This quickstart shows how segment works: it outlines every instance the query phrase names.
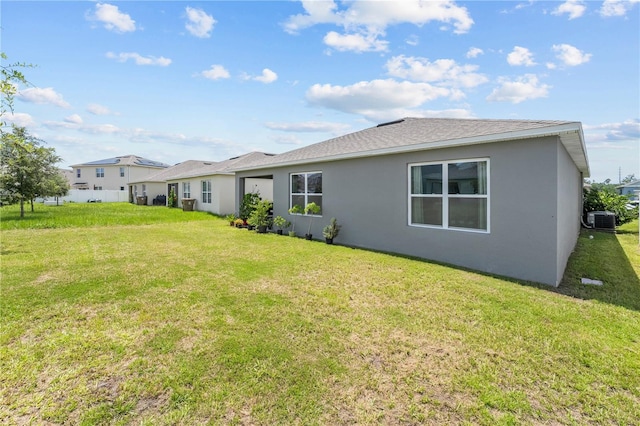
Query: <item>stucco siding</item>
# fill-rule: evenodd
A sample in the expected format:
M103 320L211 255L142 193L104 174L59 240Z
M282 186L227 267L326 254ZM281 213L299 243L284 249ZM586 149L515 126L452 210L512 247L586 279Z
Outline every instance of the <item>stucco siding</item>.
M575 247L580 230L580 217L582 213L582 176L575 166L562 144L558 143L558 177L556 185L558 189L558 229L557 252L557 268L556 281L555 285L559 284L563 276L566 265L571 254Z
M494 143L320 163L264 170L260 170L261 174L272 174L274 187L274 214L293 219L287 212L289 205L289 173L323 171L323 212L321 218L314 218L312 232L316 239L322 238L322 228L335 216L343 226L336 243L420 257L510 277L556 285L558 274L557 234L558 220L558 139L554 137ZM488 158L490 162L489 177L490 232L485 233L410 226L408 212L408 165L412 163L472 159ZM298 216L296 220L297 235L306 234L309 217ZM251 177L251 172L239 172L237 178ZM574 184L564 190L570 192Z

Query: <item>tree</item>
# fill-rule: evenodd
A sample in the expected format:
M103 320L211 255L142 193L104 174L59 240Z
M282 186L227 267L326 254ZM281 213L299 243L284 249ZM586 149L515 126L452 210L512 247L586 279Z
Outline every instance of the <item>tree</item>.
M6 124L4 120L4 116L7 111L13 112L13 101L14 97L17 92L17 84L28 84L28 83L25 77L17 68L26 67L32 67L33 65L22 63L5 64L0 65L0 73L2 77L0 84L0 89L2 97L0 104L0 133L4 133L4 128ZM0 61L4 62L7 58L6 54L0 51Z
M634 219L638 216L638 212L637 208L629 208L629 197L624 195L619 195L616 190L615 186L606 181L600 184L596 183L592 183L590 188L583 189L583 210L584 214L591 211L609 211L614 213L616 217L616 225L620 225L628 222Z
M68 191L68 182L64 181L55 165L62 160L56 155L55 149L42 146L42 141L30 135L25 128L14 126L12 133L2 132L0 151L0 189L4 198L11 202L19 201L20 205L20 216L24 218L24 205L25 201L32 203L33 211L33 200L37 197L58 196Z

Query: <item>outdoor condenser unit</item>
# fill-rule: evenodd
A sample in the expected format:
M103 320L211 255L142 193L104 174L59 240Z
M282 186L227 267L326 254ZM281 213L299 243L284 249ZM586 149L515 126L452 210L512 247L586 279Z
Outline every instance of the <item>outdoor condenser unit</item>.
M602 230L615 231L615 215L613 212L603 211L596 211L592 212L587 212L587 223L591 228Z

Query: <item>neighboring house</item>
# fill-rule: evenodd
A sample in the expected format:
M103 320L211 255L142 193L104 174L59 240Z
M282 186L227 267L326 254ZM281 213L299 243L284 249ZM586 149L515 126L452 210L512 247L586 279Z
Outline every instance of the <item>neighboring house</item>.
M175 165L142 179L129 183L129 189L132 199L137 201L137 197L146 195L146 205L152 205L157 196L165 197L165 205L172 188L175 192L178 200L178 206L182 206L182 201L186 199L195 200L194 210L205 211L221 215L235 213L235 181L233 168L257 161L271 155L257 152L247 154L219 162L190 160ZM247 181L247 191L252 192L258 192L264 199L272 199L272 180L256 178Z
M291 220L288 210L294 204L304 205L312 201L322 206L322 212L313 221L312 233L316 239L322 236L322 228L335 216L342 227L337 243L424 258L494 274L558 286L579 234L582 205L582 181L590 174L581 123L562 121L434 119L426 118L405 118L267 158L236 169L236 207L250 178L268 177L273 180L274 215L280 215ZM309 218L297 217L297 234L306 233Z
M247 154L229 159L221 162L206 164L199 168L175 175L166 181L169 188L173 187L178 197L178 204L182 205L184 199L195 199L194 210L205 211L220 215L236 213L235 197L236 191L234 169L272 156L261 152L252 152ZM262 199L273 199L272 181L270 178L256 177L245 180L246 192L258 192Z
M129 183L146 177L170 166L164 163L147 159L133 155L127 155L85 163L77 164L72 166L74 174L71 187L72 189L97 190L114 190L125 191Z
M635 203L639 203L640 185L640 180L636 180L628 183L624 185L617 186L616 188L619 194L629 196L630 200Z

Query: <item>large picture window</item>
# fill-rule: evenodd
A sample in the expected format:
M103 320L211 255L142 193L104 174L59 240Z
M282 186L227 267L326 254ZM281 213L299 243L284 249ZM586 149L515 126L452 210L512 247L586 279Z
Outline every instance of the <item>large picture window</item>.
M409 165L409 225L437 227L448 229L465 229L489 232L489 160L485 159L416 164Z
M322 208L322 172L308 172L304 173L292 173L290 177L290 207L297 205L303 208L308 204L313 202Z
M201 182L202 184L202 203L210 204L212 202L211 191L211 181L209 180L205 180Z

